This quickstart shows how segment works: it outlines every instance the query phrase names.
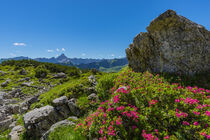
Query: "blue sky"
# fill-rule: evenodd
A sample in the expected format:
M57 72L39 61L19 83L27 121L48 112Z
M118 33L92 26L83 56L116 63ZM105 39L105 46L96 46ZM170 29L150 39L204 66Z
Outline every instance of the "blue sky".
M125 57L125 50L139 32L145 31L146 26L148 26L150 22L160 14L168 9L173 9L179 14L184 16L195 22L204 26L210 31L210 0L0 0L0 58L5 58L17 56L28 56L33 58L40 57L52 57L64 53L69 57L94 58L104 58Z

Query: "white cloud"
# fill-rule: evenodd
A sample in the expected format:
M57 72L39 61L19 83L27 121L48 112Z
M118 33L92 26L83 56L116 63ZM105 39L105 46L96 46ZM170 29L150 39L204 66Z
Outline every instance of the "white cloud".
M54 50L47 50L48 53L50 53L54 52Z
M113 57L116 55L112 54L110 55Z
M58 53L60 51L57 47L56 50Z
M82 56L86 56L86 53L82 53Z
M60 50L64 52L65 50L65 48L63 48Z
M15 46L26 46L26 44L24 43L18 43L16 42L12 44Z
M13 57L17 56L15 55L17 54L11 53L9 54Z

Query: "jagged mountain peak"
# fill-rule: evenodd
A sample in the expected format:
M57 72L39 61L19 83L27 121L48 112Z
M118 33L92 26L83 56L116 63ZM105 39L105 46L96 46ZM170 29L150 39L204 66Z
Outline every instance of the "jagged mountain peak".
M57 59L68 59L68 58L63 52L61 55L56 58Z

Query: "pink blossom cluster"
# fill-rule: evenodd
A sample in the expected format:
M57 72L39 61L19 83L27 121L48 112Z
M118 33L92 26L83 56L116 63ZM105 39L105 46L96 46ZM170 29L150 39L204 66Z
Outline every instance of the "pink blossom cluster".
M159 101L152 99L154 100L149 101L149 104L150 106L155 104Z
M190 105L197 104L200 102L196 99L193 99L189 97L185 98L187 99L179 98L181 99L175 99L176 104L178 102L184 101L186 104L192 104Z
M205 114L205 115L210 116L210 111L206 111Z
M185 121L184 120L182 124L185 125L189 125L189 122Z
M200 112L193 111L194 114L198 116L199 114L200 116Z
M119 97L121 96L119 95L117 95L113 97L113 101L114 103L118 103L120 101Z
M188 116L188 114L180 111L177 109L176 108L176 113L175 113L178 118L183 117L184 118ZM178 113L179 112L181 113Z
M207 138L208 139L210 139L210 135L207 135L206 132L202 132L199 134Z
M142 136L147 140L158 140L158 137L157 136L153 136L151 133L147 134L146 133L144 129L142 132Z

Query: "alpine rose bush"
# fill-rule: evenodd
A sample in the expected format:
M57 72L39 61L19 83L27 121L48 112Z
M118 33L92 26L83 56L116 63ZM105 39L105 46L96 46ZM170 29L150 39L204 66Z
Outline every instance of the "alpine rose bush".
M101 140L112 139L144 139L148 140L169 139L210 139L210 131L209 122L210 112L209 97L210 90L196 87L183 87L176 83L170 84L158 75L153 75L149 72L141 73L136 73L126 68L116 80L110 96L111 98L101 103L96 111L78 123L75 129L79 130L90 139L93 138L97 138Z

